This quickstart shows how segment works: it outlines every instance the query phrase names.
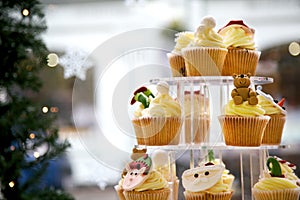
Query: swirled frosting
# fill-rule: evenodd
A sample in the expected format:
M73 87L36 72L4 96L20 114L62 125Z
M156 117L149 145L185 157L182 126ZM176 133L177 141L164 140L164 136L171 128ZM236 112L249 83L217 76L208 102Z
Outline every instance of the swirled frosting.
M206 47L213 47L226 48L226 45L224 44L222 36L217 33L214 29L216 25L216 22L214 18L209 16L205 17L204 17L201 22L195 33L195 37L193 41L190 46L199 47L197 46Z
M145 182L135 188L134 191L139 191L154 190L166 188L168 187L168 184L165 178L159 172L155 171L151 171L148 178L145 181Z
M294 170L296 170L296 165L293 164L276 156L273 157L279 162L279 163L282 173L286 179L288 179L294 182L298 181L299 179L295 173L294 174ZM266 178L267 177L271 177L270 173L272 173L269 171L264 174Z
M289 179L290 180L295 180L293 181L299 180L299 179L295 173L294 174L294 170L287 165L285 165L281 163L280 164L282 172L285 176L285 178Z
M249 105L248 101L244 101L242 104L238 105L237 105L232 101L234 100L230 100L225 106L225 115L231 115L248 116L261 116L265 114L265 110L259 105Z
M265 110L265 114L269 115L276 114L282 114L281 109L279 109L276 105L275 107L274 102L271 102L265 98L261 95L256 96L258 97L259 103L264 110Z
M224 182L223 177L214 185L214 186L204 191L206 192L215 193L226 192L231 190L231 187L227 184Z
M219 34L223 36L223 40L226 45L227 48L236 48L252 50L256 49L254 39L254 29L252 29L247 26L240 20L236 21L232 21L229 23L223 28L218 31Z
M162 175L160 172L154 170L152 171L151 171L147 179L140 185L135 188L134 191L138 191L155 190L160 189L168 187L168 184L166 180ZM124 177L119 181L118 185L122 188L122 185L124 181Z
M176 36L175 41L176 43L173 51L171 52L181 55L181 49L182 49L188 46L194 38L194 34L195 33L191 32L185 31L187 32L180 32L174 35Z
M298 188L298 186L293 182L285 178L272 177L270 178L264 178L259 181L259 182L254 185L254 188L260 190L274 190L291 189Z
M265 97L262 95L261 95L256 96L258 97L258 102L265 111L266 116L267 115L282 114L284 114L285 115L286 113L287 112L280 107L281 106L276 105L276 104L273 99L270 95Z
M181 115L181 109L180 104L169 95L169 86L168 84L164 82L160 82L159 84L158 82L157 89L158 93L156 97L155 98L151 100L149 107L145 109L141 105L139 108L135 113L136 118L137 117L180 117Z

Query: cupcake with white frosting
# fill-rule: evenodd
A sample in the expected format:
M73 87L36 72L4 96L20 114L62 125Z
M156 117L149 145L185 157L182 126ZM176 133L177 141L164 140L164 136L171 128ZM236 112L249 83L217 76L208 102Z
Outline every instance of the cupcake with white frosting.
M136 93L131 102L131 105L137 101L141 102L139 108L135 111L134 115L134 119L132 121L134 126L138 126L139 131L137 136L140 137L142 132L142 141L144 145L173 145L179 143L180 135L180 131L182 123L181 110L180 104L173 98L169 94L169 87L168 83L164 82L159 82L156 87L157 89L157 93L155 96L151 93L150 95L146 95L142 92ZM148 94L148 88L147 90L147 94Z
M260 177L262 178L254 185L252 189L252 193L255 199L256 200L268 200L272 199L277 200L278 199L298 200L299 198L300 192L300 188L295 181L288 178L286 176L283 172L282 174L282 169L277 159L273 157L268 157L266 165L267 163L268 170L264 172L264 177Z
M237 75L236 73L233 77L234 79L233 83L235 87L232 91L231 94L232 99L224 106L223 114L218 117L220 122L225 142L226 145L237 146L261 146L264 131L269 121L270 117L265 115L265 110L258 104L257 93L249 87L251 83L250 78L250 74L243 74Z
M278 102L273 99L271 95L265 93L260 89L262 88L259 88L255 91L259 94L258 97L258 102L265 111L265 115L270 117L270 119L265 129L264 134L262 141L262 144L269 145L279 145L281 142L284 127L286 120L286 113L287 113L283 106L285 100L284 98L280 101Z
M173 77L187 76L186 75L185 61L184 58L183 58L181 50L189 45L191 41L192 41L194 37L194 33L192 32L187 31L183 32L180 32L174 35L176 36L175 41L176 43L174 48L171 53L167 53L167 55L172 72Z
M222 70L225 59L227 52L226 46L223 42L222 36L217 33L214 29L216 25L216 22L214 18L210 16L202 17L202 20L199 26L195 32L194 38L191 42L188 47L182 49L182 53L185 60L186 69L187 73L187 76L216 76L221 75Z
M134 161L133 161L126 165L127 174L121 179L119 184L123 191L124 196L126 200L137 200L135 199L144 200L151 200L168 199L171 191L168 185L167 180L163 177L161 173L153 169L152 164L152 159L146 154L141 157Z
M217 32L223 36L223 40L228 50L224 63L222 71L222 75L230 76L234 73L240 74L243 73L250 73L255 76L257 66L260 56L261 52L257 50L255 44L254 40L255 30L249 27L241 20L232 20Z

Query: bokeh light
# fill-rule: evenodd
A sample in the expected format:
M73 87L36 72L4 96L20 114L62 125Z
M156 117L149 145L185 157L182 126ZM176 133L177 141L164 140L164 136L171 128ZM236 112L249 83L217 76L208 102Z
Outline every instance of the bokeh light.
M300 44L296 42L291 42L289 46L289 53L293 56L298 56L300 53Z
M30 133L29 137L30 139L34 139L35 138L35 134L34 133Z
M15 150L15 146L11 145L10 148L11 151L14 151Z
M12 181L8 183L10 184L9 185L11 188L14 187L15 183Z
M56 67L59 62L59 58L57 54L53 53L50 53L47 57L47 65L50 67Z
M25 8L25 9L22 10L22 15L26 17L27 16L30 14L29 10Z
M50 112L55 113L59 112L59 108L57 107L51 107L50 110Z
M43 108L42 106L42 111L43 113L47 113L49 110L50 109L46 106L44 106Z
M34 152L33 156L36 158L39 158L40 157L40 153L38 152Z

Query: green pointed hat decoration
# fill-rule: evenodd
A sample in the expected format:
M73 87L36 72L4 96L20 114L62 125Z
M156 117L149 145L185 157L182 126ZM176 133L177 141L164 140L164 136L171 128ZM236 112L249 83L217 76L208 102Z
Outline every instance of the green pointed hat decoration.
M145 170L144 175L147 175L149 172L152 166L152 159L147 155L149 154L144 154L144 155L136 160L131 162L129 165L131 169L138 169L138 170L144 167L147 169Z

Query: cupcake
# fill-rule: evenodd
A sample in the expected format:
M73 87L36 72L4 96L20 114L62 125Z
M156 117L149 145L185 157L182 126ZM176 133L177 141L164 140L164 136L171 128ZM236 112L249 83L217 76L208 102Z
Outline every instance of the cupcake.
M296 170L296 165L291 163L276 156L271 157L269 158L273 158L277 160L279 164L281 171L283 177L289 180L290 180L295 183L299 182L299 178L295 173L294 171ZM270 171L270 167L268 173L265 173L266 178L267 177L271 177L272 172Z
M256 92L249 88L250 84L250 74L244 74L236 75L235 73L233 82L235 87L232 91L231 94L232 99L225 105L224 114L218 117L219 119L223 133L226 145L237 146L260 146L262 141L264 131L270 118L269 116L264 116L265 112L258 103L257 95Z
M216 24L214 17L207 16L202 19L200 26L197 29L194 36L194 40L190 43L188 47L182 49L182 54L185 60L185 63L187 76L216 76L221 75L223 65L227 52L226 46L223 42L223 37L214 31Z
M230 171L227 169L225 164L222 160L218 159L215 158L213 150L209 150L205 161L203 161L198 165L200 166L214 165L220 165L224 166L224 170L222 174L222 179L224 184L228 185L228 188L231 189L235 178L234 175L230 174Z
M175 160L171 160L171 159L167 152L163 150L157 149L152 153L153 169L161 173L166 180L168 181L170 189L171 189L172 200L177 200L178 198L179 180L177 176L176 175L176 167Z
M275 158L271 157L267 159L267 166L269 171L265 173L264 177L263 177L254 185L252 189L252 193L255 199L256 200L279 200L284 199L293 200L297 200L299 199L300 191L300 187L295 183L297 182L287 179L282 173L281 168L279 163Z
M192 41L194 37L194 34L195 33L186 31L187 32L180 32L175 35L176 36L175 40L176 44L172 52L168 53L167 54L173 77L177 77L186 76L185 62L183 57L182 56L181 50L189 45L191 41Z
M185 189L184 194L186 200L205 200L209 199L218 200L228 200L232 198L233 191L231 187L231 183L228 184L223 178L223 173L225 169L224 165L216 164L216 165L211 162L207 163L207 164L191 169L184 171L182 175L182 182Z
M117 192L117 197L118 195L119 200L126 200L124 194L123 193L124 191L120 185L122 185L122 181L119 181L119 184L114 186L115 191Z
M169 85L165 82L159 82L157 85L157 95L155 96L147 89L143 92L139 92L135 94L130 103L133 104L137 101L141 103L138 109L134 114L135 116L132 121L136 135L138 144L145 145L174 145L179 143L181 126L182 125L181 110L180 104L169 95Z
M228 50L224 63L222 71L222 75L226 76L230 76L234 73L241 74L250 73L255 76L256 72L256 68L260 57L261 52L256 50L254 39L254 35L255 31L253 28L249 28L242 20L232 20L226 25L217 32L223 36L223 40Z
M114 188L116 191L119 198L119 200L126 200L124 195L124 191L122 186L125 175L126 177L127 171L125 167L121 175L121 179L118 184L114 186ZM147 150L148 149L142 148L137 148L135 146L132 150L132 152L131 157L130 155L132 161L139 159L141 157L146 154Z
M135 133L137 141L137 144L141 145L145 145L146 144L145 141L142 128L141 120L139 120L139 117L141 117L141 113L143 109L148 108L150 103L151 99L155 97L153 93L147 88L143 86L135 90L133 98L131 100L130 104L132 105L136 103L136 102L140 102L139 108L135 113L135 117L132 121L132 123Z
M170 194L170 190L167 182L165 178L158 172L152 169L152 160L146 153L144 156L130 163L126 167L127 171L126 175L122 181L122 187L124 191L123 193L126 200L134 200L138 199L143 200L157 200L168 199Z
M271 145L279 145L281 142L284 127L286 120L286 112L283 106L284 101L284 97L280 102L275 101L271 96L271 95L266 94L259 89L257 89L259 103L261 106L265 111L265 115L270 117L270 119L265 129L263 138L262 143L262 144Z
M210 122L209 99L202 94L200 94L200 91L195 91L193 96L189 91L185 91L184 98L184 102L185 132L185 143L193 143L197 144L201 143L206 142L209 140L209 135Z

